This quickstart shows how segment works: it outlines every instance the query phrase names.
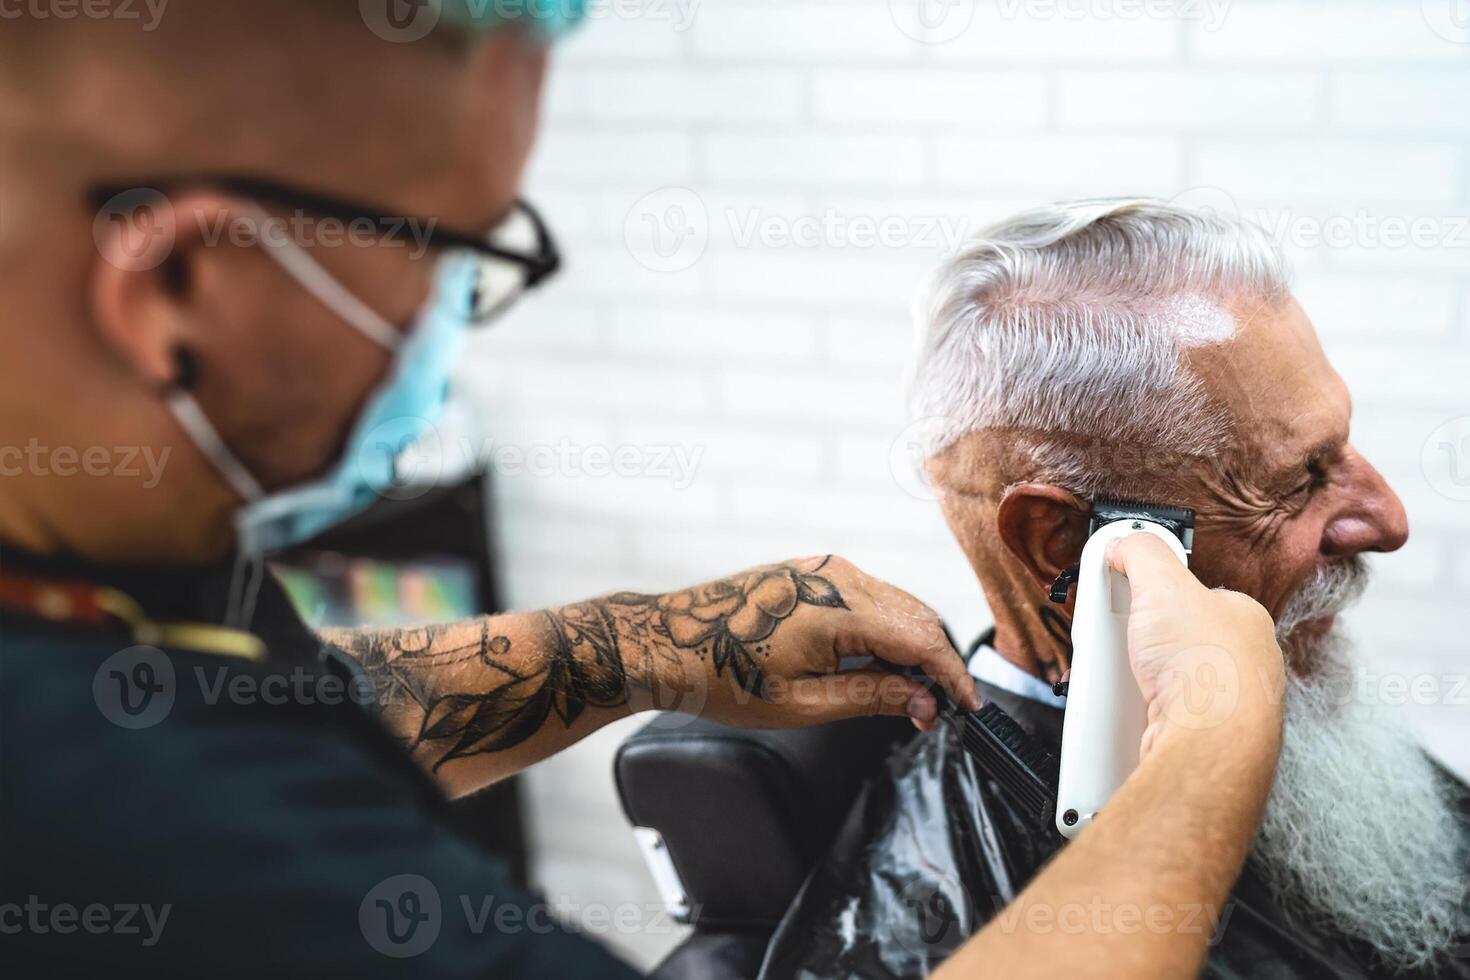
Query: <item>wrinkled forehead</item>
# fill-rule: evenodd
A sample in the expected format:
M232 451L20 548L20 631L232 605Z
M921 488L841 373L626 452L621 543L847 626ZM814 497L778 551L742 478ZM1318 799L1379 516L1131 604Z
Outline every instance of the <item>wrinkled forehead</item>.
M1185 361L1203 382L1213 401L1230 413L1234 430L1231 451L1253 468L1269 472L1300 467L1303 459L1346 442L1352 404L1345 384L1328 361L1312 323L1294 299L1270 303L1234 303L1230 308L1239 329L1230 342L1186 351Z

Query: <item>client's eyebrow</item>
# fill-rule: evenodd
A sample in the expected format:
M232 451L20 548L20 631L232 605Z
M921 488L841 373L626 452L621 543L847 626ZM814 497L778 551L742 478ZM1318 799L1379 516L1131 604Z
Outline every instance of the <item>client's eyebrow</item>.
M1346 440L1338 436L1332 436L1319 441L1307 450L1303 455L1304 465L1309 466L1320 463L1331 456L1336 454Z
M1303 471L1308 471L1337 455L1346 443L1346 437L1339 433L1319 439L1301 454L1299 461L1287 467L1279 476L1279 486L1289 489L1301 483Z

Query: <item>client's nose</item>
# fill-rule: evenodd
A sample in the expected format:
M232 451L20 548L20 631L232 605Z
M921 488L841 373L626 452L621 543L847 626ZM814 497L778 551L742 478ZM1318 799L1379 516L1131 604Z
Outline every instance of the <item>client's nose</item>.
M1346 475L1342 491L1342 501L1339 511L1328 523L1323 533L1322 550L1324 554L1335 557L1348 557L1365 551L1392 552L1402 547L1408 539L1408 521L1402 502L1378 471L1350 445L1346 450L1341 472Z

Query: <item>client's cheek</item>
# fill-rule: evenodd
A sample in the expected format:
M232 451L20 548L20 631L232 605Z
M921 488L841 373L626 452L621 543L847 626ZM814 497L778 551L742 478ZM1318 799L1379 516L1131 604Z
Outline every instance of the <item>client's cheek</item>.
M1247 595L1257 600L1275 617L1284 605L1287 598L1294 590L1297 574L1295 566L1284 566L1280 552L1257 552L1232 542L1226 554L1212 553L1198 539L1189 566L1201 583L1210 588L1224 588Z
M1255 596L1270 613L1274 619L1278 619L1290 600L1312 576L1316 569L1319 557L1315 553L1303 560L1293 560L1285 564L1278 564L1269 570L1262 583L1260 593Z
M1217 537L1212 540L1196 535L1194 550L1189 561L1190 570L1208 588L1225 588L1254 595L1259 588L1259 580L1251 573L1259 568L1259 563L1244 559L1238 545Z

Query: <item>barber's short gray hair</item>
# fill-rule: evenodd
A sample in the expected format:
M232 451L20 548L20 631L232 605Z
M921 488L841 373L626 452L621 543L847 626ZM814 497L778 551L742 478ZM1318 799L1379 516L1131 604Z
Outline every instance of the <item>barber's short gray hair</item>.
M1126 445L1198 456L1217 451L1229 433L1230 418L1207 398L1198 379L1180 361L1185 349L1229 341L1237 326L1224 306L1238 300L1271 302L1287 294L1289 274L1279 249L1264 229L1252 223L1159 200L1103 199L1060 203L1025 212L979 233L938 271L916 305L918 353L910 398L914 418L928 422L928 455L942 451L966 433L988 429L1014 430L1018 445L1036 465L1017 479L1049 479L1082 494L1125 490L1090 476L1077 445Z

